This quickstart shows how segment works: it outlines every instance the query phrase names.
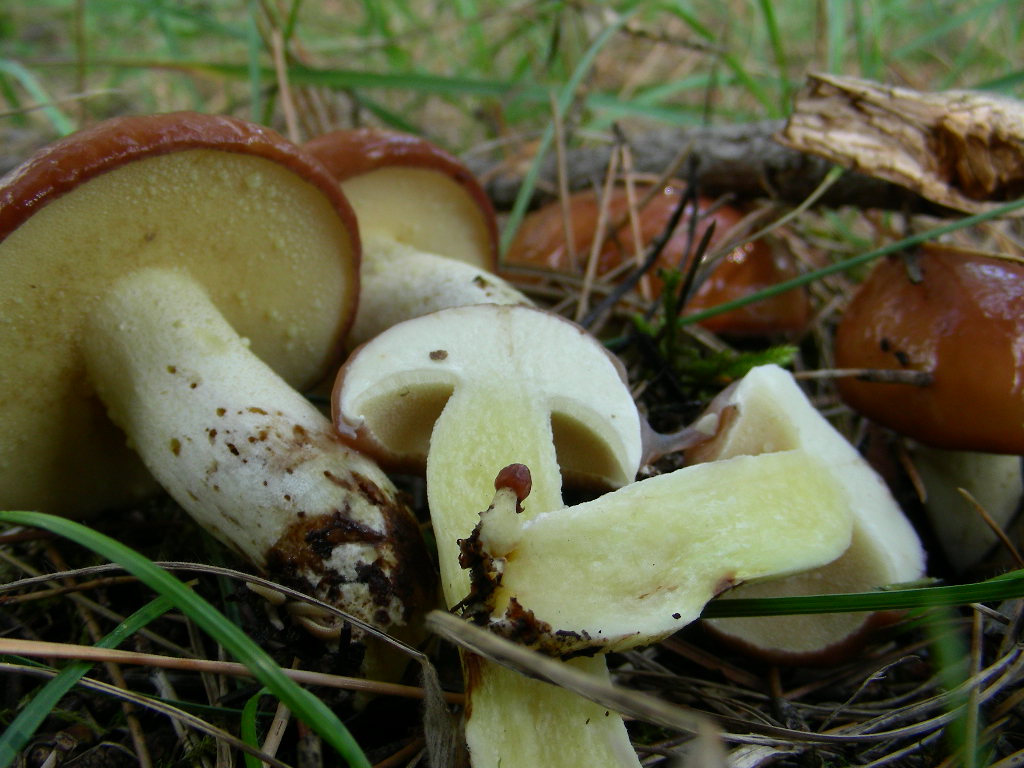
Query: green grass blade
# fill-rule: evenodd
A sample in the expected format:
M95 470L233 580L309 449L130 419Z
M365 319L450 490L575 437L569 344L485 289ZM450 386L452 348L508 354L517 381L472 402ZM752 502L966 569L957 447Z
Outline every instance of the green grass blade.
M27 126L28 122L20 96L14 87L11 78L6 76L0 76L0 96L7 104L7 108L3 113L3 117L9 117L13 123L21 127Z
M882 21L883 10L872 3L855 3L853 7L855 36L859 62L859 70L860 76L869 79L877 80L884 77L884 59L882 55L882 36L884 29Z
M59 109L36 76L19 62L8 59L0 59L0 73L4 73L20 83L38 104L42 105L42 110L57 133L62 136L72 133L75 129L74 122Z
M51 713L59 702L94 665L90 662L75 662L70 664L44 686L19 713L0 736L0 768L8 768L26 746L39 727ZM115 648L136 632L172 608L172 602L164 597L159 597L134 613L96 644L100 648Z
M526 211L539 177L542 162L550 148L554 138L554 121L546 126L541 138L534 158L525 176L501 234L500 243L500 252L504 253L512 241ZM595 39L579 61L571 76L560 90L556 99L555 107L562 116L567 112L584 78L590 70L597 55L628 20L633 10L621 13L614 23L608 25Z
M1024 207L1024 198L987 211L964 218L894 242L882 247L807 273L736 300L729 301L720 305L686 315L679 319L680 324L692 324L713 316L774 296L797 287L801 287L829 275L847 271L886 255L903 250L963 228L1001 217Z
M228 652L247 667L258 680L353 767L369 768L370 764L348 730L333 712L319 699L287 677L271 657L240 629L225 618L216 608L169 573L157 567L148 559L124 545L79 523L51 515L22 511L0 512L0 522L41 528L79 543L124 568L187 615L204 631L226 648Z
M412 70L387 72L334 69L317 69L295 64L289 67L289 82L294 85L321 86L346 89L359 88L412 91L442 95L503 97L517 88L516 84L507 81L482 79L466 77L435 75ZM232 65L212 65L198 64L199 68L209 71L237 76L237 68ZM264 69L261 76L269 78L275 75L272 70Z
M775 13L773 0L760 0L759 4L768 34L772 52L778 72L778 80L780 95L780 114L785 114L789 108L791 94L790 82L787 75L788 65L786 49Z
M846 0L827 0L825 7L826 17L825 21L826 33L826 59L825 66L827 72L839 74L843 72L843 62L847 44L846 22L845 13L847 6Z
M900 588L870 592L793 597L743 598L717 600L709 603L701 616L707 618L811 614L932 608L940 606L953 606L1020 598L1024 597L1024 570L1017 570L986 581L960 585Z
M535 99L543 98L544 90L537 86L520 86L513 82L469 77L437 75L413 70L401 70L389 72L345 69L320 69L290 62L288 72L289 83L294 86L320 86L341 89L361 88L387 90L398 90L455 96L505 97L520 90L533 93ZM256 87L262 88L265 83L272 83L276 76L274 69L261 64L262 44L253 21L249 55L247 64L220 63L198 60L173 60L114 58L94 61L93 65L126 70L162 70L214 76L237 80L248 80Z
M972 671L970 665L970 645L964 633L944 631L947 626L958 618L952 609L946 609L926 618L924 626L930 640L931 651L934 655L937 674L943 688L951 693L945 709L951 718L948 728L950 743L956 745L963 758L962 768L973 768L977 766L978 748L978 730L972 726L969 705L971 690L969 683Z
M378 101L369 97L363 92L355 96L360 106L382 121L386 126L396 130L417 135L429 135L429 131L424 130L422 126L408 120L405 115L388 108Z
M302 5L302 0L292 0L285 22L283 33L283 40L290 41L294 36L299 17L299 13Z
M248 744L257 750L261 749L257 728L257 720L260 700L269 691L263 687L246 701L240 722L240 737ZM247 768L261 768L262 762L253 755L245 754L244 758Z

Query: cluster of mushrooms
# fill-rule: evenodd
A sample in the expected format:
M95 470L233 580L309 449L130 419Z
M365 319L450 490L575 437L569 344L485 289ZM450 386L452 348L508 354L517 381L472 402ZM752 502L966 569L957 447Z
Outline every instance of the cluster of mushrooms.
M0 345L9 364L0 373L0 505L78 516L136 502L161 487L204 527L257 568L387 632L415 639L425 613L437 605L437 566L443 605L496 632L606 678L605 653L656 642L695 620L712 597L857 591L919 578L926 567L919 539L881 478L811 404L789 373L775 366L758 367L715 399L694 426L700 434L682 469L637 481L650 438L619 362L582 327L540 308L498 276L495 214L478 183L454 158L418 138L377 131L338 131L297 147L263 127L224 117L172 114L115 119L66 138L39 153L0 182ZM577 695L466 654L467 740L473 766L639 766L621 718ZM776 661L822 660L850 651L883 616L839 614L793 619L720 619L708 623L712 631ZM418 523L387 472L424 472L436 554L428 552ZM904 366L933 366L935 349L918 350L891 335L866 343ZM590 502L565 506L562 482L605 490ZM329 419L302 394L334 382ZM796 300L784 302L790 330L807 321L807 307ZM753 257L749 247L726 259L722 269L742 269ZM936 374L936 390L974 379L955 374ZM855 407L871 408L874 384L860 402L853 382L847 394ZM526 237L514 253L553 252ZM768 256L771 281L789 267ZM971 449L1020 451L1014 442ZM843 365L884 366L885 361L847 361ZM318 620L300 616L315 631L328 631ZM1011 414L1018 442L1022 415ZM961 418L964 408L937 406Z

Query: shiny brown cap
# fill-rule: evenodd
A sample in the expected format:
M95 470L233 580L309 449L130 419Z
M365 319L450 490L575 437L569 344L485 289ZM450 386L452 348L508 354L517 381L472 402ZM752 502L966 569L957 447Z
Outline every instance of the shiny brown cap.
M931 245L921 248L914 259L921 278L915 281L902 258L890 257L877 263L851 300L838 327L835 342L836 363L839 367L928 372L932 375L932 384L922 387L899 383L877 383L848 378L838 380L839 393L848 404L870 419L914 439L939 448L1015 454L1024 454L1024 264L948 246Z
M526 216L504 260L510 266L531 266L565 273L583 272L596 233L602 200L592 189L573 193L567 203L573 231L573 251L567 247L562 202L555 201ZM707 309L751 294L797 275L796 265L789 254L760 240L734 248L713 268L685 307L686 314ZM717 333L743 335L762 335L801 331L809 321L810 311L806 292L796 289L705 320L700 324ZM653 292L659 292L662 284L656 273L662 268L686 268L688 244L692 253L712 223L716 226L709 245L714 249L742 219L741 211L729 206L712 207L712 200L700 197L697 210L708 213L698 219L692 244L689 237L688 212L683 216L648 274ZM629 218L630 200L624 187L616 187L607 202L606 217L609 225L624 222L606 239L598 255L596 274L603 276L634 256L634 238ZM641 249L646 248L666 230L683 191L680 184L663 186L637 213L637 227ZM638 185L636 199L646 196L649 187Z

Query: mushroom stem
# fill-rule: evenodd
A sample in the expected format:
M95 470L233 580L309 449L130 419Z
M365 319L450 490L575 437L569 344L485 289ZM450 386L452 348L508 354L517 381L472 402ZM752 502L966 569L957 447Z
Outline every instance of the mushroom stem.
M562 508L561 479L548 410L539 404L513 380L501 384L508 389L476 388L470 384L455 390L434 426L427 465L428 501L438 544L444 594L449 606L457 603L469 593L470 577L458 562L458 539L469 535L479 520L479 511L487 505L494 492L493 480L502 468L516 462L531 469L532 491L523 504L523 520L530 519L540 513ZM488 414L482 421L480 414Z
M414 608L429 608L429 587L419 582L429 571L416 521L386 476L372 461L342 445L328 419L252 353L247 342L234 331L195 281L181 273L150 267L118 280L91 311L83 346L89 377L110 415L160 484L206 529L258 567L344 609L364 621L383 628L410 623Z
M428 500L438 550L445 601L450 607L460 602L470 592L469 573L460 567L458 540L469 536L494 493L493 479L509 464L520 463L530 468L533 488L523 504L523 520L562 508L561 481L554 445L549 408L538 403L527 388L519 386L514 371L507 380L480 387L464 386L455 390L432 429L427 469ZM524 676L478 657L465 656L467 689L472 701L472 716L466 719L466 738L475 768L501 765L638 766L621 718L608 716L607 710L568 691ZM596 677L608 679L606 660L598 657L565 661Z
M926 492L924 504L930 523L949 562L959 572L967 571L976 566L1000 544L999 537L975 506L980 507L995 525L1005 531L1010 527L1020 508L1024 487L1020 456L944 449L913 443L910 448L913 464Z
M353 346L366 341L399 322L445 308L475 304L532 305L530 299L496 275L472 264L424 251L379 231L362 234L362 254L360 298L356 316L348 337L348 343Z
M546 512L562 514L561 474L601 487L619 487L632 481L638 469L641 452L640 419L620 365L589 333L560 317L528 307L482 304L443 310L398 324L361 347L343 366L334 391L334 420L354 444L386 461L409 466L425 462L428 497L447 605L463 604L470 592L470 579L461 569L459 539L470 538L482 511L493 499L495 478L501 475L499 485L514 484L526 520ZM464 658L467 700L466 739L474 768L529 766L576 768L583 765L639 767L624 724L619 716L567 690L532 679L468 653ZM593 677L608 679L605 660L591 657L570 662ZM525 465L531 476L528 496L523 475L513 480L504 469L513 464Z

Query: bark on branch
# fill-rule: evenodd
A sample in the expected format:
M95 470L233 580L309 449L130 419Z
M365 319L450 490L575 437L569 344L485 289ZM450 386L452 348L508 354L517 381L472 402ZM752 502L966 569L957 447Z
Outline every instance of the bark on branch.
M922 92L855 78L829 75L812 75L796 100L795 110L779 139L790 148L815 154L877 178L895 182L937 203L968 213L980 213L1024 195L1024 103L989 93L968 91Z
M784 121L759 122L685 129L662 129L626 137L636 172L659 175L677 159L680 152L688 149L696 161L695 176L701 190L708 195L732 194L738 199L769 198L797 205L818 186L832 165L829 161L785 147L773 138L784 128ZM818 204L832 207L846 205L949 215L946 211L903 187L855 172L848 172L828 190ZM489 195L500 210L510 209L522 184L522 173L510 170L494 157L469 159L469 166L484 182ZM568 150L566 159L570 189L578 189L599 184L616 148L610 144ZM556 181L555 159L552 153L543 162L540 179L533 203L538 204L555 197Z
M767 197L789 203L801 202L819 185L833 162L849 169L818 203L827 206L848 205L950 215L981 212L1024 195L1024 103L983 92L954 91L929 93L842 76L811 75L797 98L790 120L678 130L663 130L626 137L636 170L659 175L687 150L696 164L695 179L702 192L714 195L730 193L738 198ZM599 183L615 150L612 144L568 151L567 164L571 190ZM494 164L476 168L499 208L511 206L522 180ZM543 167L538 197L555 189L554 157L548 157Z

